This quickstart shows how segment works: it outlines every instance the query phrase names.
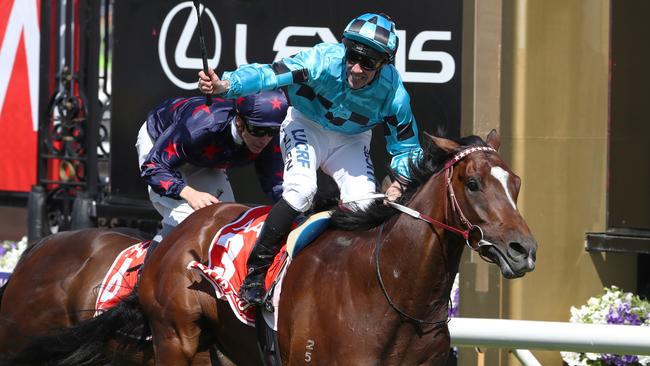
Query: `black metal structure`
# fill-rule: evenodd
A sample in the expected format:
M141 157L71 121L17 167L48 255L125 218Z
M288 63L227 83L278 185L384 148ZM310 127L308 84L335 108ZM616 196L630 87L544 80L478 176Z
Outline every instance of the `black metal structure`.
M86 96L88 77L80 75L79 63L81 59L79 50L81 25L87 26L86 13L82 14L80 4L74 1L44 2L41 11L41 29L60 30L59 36L50 38L49 42L41 42L41 80L40 84L41 98L39 118L37 183L31 190L29 200L29 222L28 235L31 242L54 231L71 229L73 202L81 192L94 188L87 183L87 153L85 137L87 136L88 105L82 96ZM56 75L53 86L51 75ZM85 44L89 39L83 39Z
M111 16L112 0L83 1L77 0L60 0L41 3L41 27L50 38L41 42L41 68L38 149L37 184L32 187L28 201L29 222L28 233L29 241L33 242L55 231L92 227L102 223L98 221L96 203L102 201L108 192L108 174L109 151L107 147L110 100L108 85L111 42ZM103 66L100 73L100 46L103 46Z

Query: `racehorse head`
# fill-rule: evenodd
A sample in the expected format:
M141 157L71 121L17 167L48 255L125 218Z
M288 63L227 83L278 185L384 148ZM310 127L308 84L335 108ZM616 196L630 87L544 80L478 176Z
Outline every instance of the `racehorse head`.
M517 278L534 269L537 244L516 205L521 181L508 167L497 152L501 141L495 130L484 140L474 135L452 140L428 135L422 145L422 153L410 162L407 176L394 175L402 187L402 196L394 202L387 202L384 195L372 195L376 200L364 210L347 210L340 208L331 213L333 229L325 232L300 254L293 259L285 277L279 311L280 348L289 364L303 364L305 359L305 344L312 342L326 352L307 354L321 364L373 364L446 365L450 341L447 326L449 297L464 246L468 246L486 260L498 264L505 278ZM365 347L349 347L361 341Z
M521 183L520 178L510 170L497 152L500 145L500 137L496 131L492 129L483 146L463 146L452 140L428 135L434 145L452 156L445 164L441 173L446 175L448 220L465 229L467 245L488 261L497 264L500 268L503 276L507 278L517 278L534 269L535 265L537 243L516 205Z

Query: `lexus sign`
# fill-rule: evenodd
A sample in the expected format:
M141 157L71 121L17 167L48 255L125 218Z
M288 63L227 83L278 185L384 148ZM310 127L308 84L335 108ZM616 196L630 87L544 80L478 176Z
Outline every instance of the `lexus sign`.
M396 22L399 44L395 64L411 97L411 105L421 131L433 132L442 127L452 136L458 136L460 129L460 78L462 27L462 2L435 0L400 2L387 0L350 2L342 0L320 1L289 0L274 2L233 0L229 1L203 0L201 23L207 50L208 63L219 75L240 65L251 63L271 63L322 42L339 42L344 28L351 19L366 12L384 12ZM124 149L112 148L111 181L112 194L145 198L146 189L140 181L133 145L137 131L148 111L168 97L198 95L197 74L202 68L197 17L193 1L162 0L154 2L134 0L121 0L114 3L114 49L112 83L112 120L111 141ZM376 133L373 138L372 157L380 180L385 173L387 163L382 133ZM261 197L257 183L246 180L232 185L245 187L243 197L251 201ZM237 172L232 172L231 177L237 181ZM242 192L235 192L238 198L242 198Z

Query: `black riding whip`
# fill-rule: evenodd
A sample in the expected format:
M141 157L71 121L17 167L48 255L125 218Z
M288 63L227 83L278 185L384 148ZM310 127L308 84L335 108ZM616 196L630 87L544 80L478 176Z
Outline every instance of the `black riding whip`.
M208 76L208 71L207 52L203 35L201 21L200 0L193 0L197 15L197 19L199 32L199 39L201 48L203 67L204 73ZM205 101L206 106L210 106L212 103L211 95L206 93L206 103Z

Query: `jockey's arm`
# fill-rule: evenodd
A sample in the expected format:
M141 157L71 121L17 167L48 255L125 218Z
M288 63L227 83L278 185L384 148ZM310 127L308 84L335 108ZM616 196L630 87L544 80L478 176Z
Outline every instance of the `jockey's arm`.
M259 64L255 63L243 65L233 71L224 72L223 77L219 78L210 68L207 76L203 71L199 71L199 87L203 93L212 93L227 99L253 94L263 90L271 90L292 84L308 82L312 77L311 73L322 67L323 59L319 45L312 48L304 50L293 56L275 62L271 64Z
M391 133L386 135L387 151L392 157L390 165L393 170L399 175L407 179L409 178L409 160L419 159L422 153L419 141L417 123L410 107L410 98L404 87L400 84L395 94L391 108L390 115L396 116L394 120L387 121L385 126Z
M161 195L176 199L184 199L195 210L220 201L215 197L208 193L198 191L187 185L178 169L181 166L187 162L187 158L185 154L186 149L182 148L182 131L176 128L170 128L157 138L150 152L148 157L141 167L141 176L147 184L151 187L153 191Z

